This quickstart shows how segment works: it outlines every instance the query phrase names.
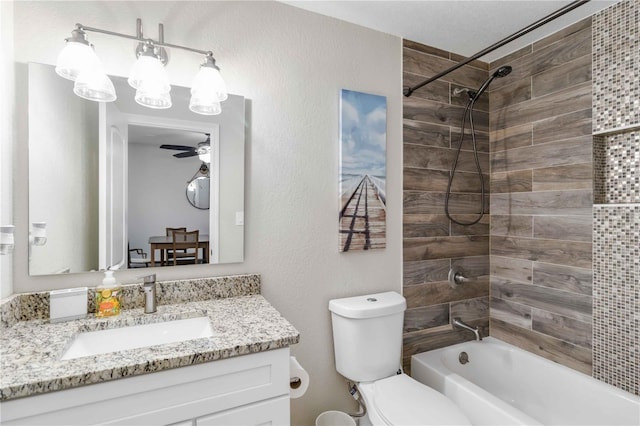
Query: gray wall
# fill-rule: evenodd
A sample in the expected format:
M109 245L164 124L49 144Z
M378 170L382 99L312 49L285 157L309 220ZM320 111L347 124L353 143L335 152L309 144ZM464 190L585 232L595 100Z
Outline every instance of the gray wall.
M14 29L39 28L28 36L15 37L15 61L53 64L64 40L77 23L132 34L138 16L153 37L159 21L165 24L165 41L213 51L230 91L250 98L246 163L245 222L245 262L237 265L187 266L158 270L158 280L224 275L253 272L262 274L262 293L301 333L301 343L291 349L310 374L311 384L306 396L292 401L292 424L313 424L317 414L328 409L353 410L355 402L348 394L344 379L335 371L328 301L332 298L401 289L401 63L401 39L274 2L101 2L15 2ZM343 88L384 95L388 101L387 130L387 249L342 255L338 251L338 194L339 90ZM5 199L3 194L2 207L13 202L18 241L14 261L13 291L18 292L99 284L100 275L82 274L64 277L29 277L25 259L27 199ZM132 42L96 34L89 36L109 74L126 76L134 59ZM174 84L189 86L202 57L172 49L168 71ZM27 154L17 151L14 192L27 193ZM137 281L135 272L120 271L115 277L126 282ZM22 132L15 143L26 147L27 136Z

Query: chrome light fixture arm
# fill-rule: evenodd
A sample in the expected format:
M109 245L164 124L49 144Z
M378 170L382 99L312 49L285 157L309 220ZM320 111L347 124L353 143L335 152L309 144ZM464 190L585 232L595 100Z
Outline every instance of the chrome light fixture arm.
M93 32L124 38L139 41L140 43L136 49L136 55L138 56L142 50L145 43L158 47L166 47L179 49L205 55L207 57L213 58L213 52L209 50L204 50L168 43L164 41L164 28L162 23L159 24L159 40L154 40L150 38L144 38L141 19L137 17L136 24L136 36L92 27L77 23L76 28L72 33L72 34L77 31L84 35L84 32ZM159 53L161 61L165 64L168 60L168 58L165 50L161 49ZM86 39L83 35L82 39L86 44ZM75 39L72 41L80 41Z

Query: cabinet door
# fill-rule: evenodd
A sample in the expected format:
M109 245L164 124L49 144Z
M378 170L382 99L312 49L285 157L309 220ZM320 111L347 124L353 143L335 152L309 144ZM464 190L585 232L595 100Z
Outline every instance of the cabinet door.
M281 397L244 406L196 419L196 426L216 426L220 425L231 426L253 426L290 425L289 406L289 398L286 396Z

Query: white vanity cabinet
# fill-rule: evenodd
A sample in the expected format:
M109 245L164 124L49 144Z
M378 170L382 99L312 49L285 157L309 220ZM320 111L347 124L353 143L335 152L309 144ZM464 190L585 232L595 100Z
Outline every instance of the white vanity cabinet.
M236 425L288 425L290 421L289 406L289 348L273 350L235 357L95 384L5 401L0 404L0 418L2 425L174 425L185 426Z

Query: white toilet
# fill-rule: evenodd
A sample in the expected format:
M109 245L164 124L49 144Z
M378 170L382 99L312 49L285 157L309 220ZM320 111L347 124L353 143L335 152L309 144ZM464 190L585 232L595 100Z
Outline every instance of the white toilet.
M469 421L456 405L441 393L418 382L403 373L399 374L402 343L403 318L406 304L404 297L395 292L383 293L331 300L329 304L332 320L336 368L339 373L349 380L356 383L368 412L360 421L360 425L470 425Z

